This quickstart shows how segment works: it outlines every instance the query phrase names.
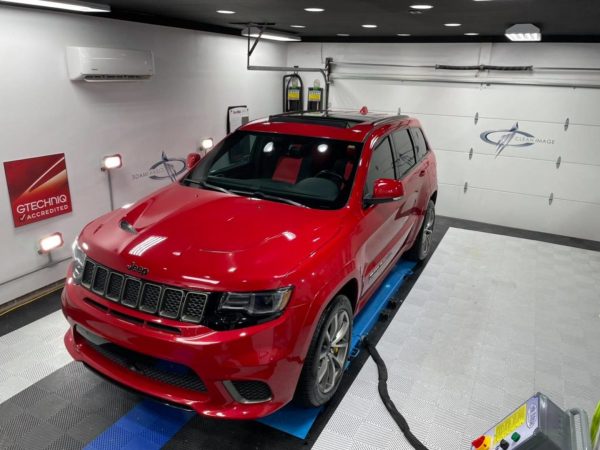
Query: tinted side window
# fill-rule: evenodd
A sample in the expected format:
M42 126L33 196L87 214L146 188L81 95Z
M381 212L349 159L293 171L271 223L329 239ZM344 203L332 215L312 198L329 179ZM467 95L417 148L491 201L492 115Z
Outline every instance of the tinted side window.
M372 194L374 181L381 178L394 178L395 174L394 171L391 146L388 138L386 137L375 149L371 158L368 171L366 189L367 194Z
M427 145L423 134L421 129L417 128L412 128L411 131L415 148L415 151L417 156L417 160L421 160L425 155L427 151Z
M394 143L394 155L396 170L396 174L397 178L400 178L414 166L416 162L412 141L407 130L401 130L393 133L392 135Z

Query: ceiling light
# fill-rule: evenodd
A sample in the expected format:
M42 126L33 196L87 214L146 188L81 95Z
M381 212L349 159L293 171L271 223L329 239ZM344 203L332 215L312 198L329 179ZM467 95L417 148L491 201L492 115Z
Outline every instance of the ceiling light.
M307 27L303 25L302 25L290 25L290 27L294 28L303 29Z
M235 11L227 10L217 10L216 12L220 14L235 14Z
M76 1L68 1L68 2L44 0L0 0L2 2L24 5L42 7L67 10L71 11L91 13L107 13L111 11L110 5Z
M297 42L302 41L300 37L296 35L282 32L269 30L266 30L261 34L260 28L254 27L242 29L242 36L256 38L260 35L262 39L286 42Z
M349 37L350 35L351 34L343 33L337 33L337 36L342 37Z
M416 4L410 6L411 9L420 10L428 10L433 8L433 6L428 4Z
M507 29L505 33L506 37L512 41L521 42L529 41L530 42L541 41L541 37L542 37L540 28L539 28L532 24L515 24Z
M376 24L363 24L362 26L363 28L374 29L378 27Z
M449 27L459 27L463 25L459 23L447 23L445 24L444 25L444 26Z
M473 32L469 32L464 34L466 35L464 36L479 36L479 33Z
M43 254L48 253L51 251L63 246L64 242L62 234L59 232L57 232L42 238L38 241L38 253Z
M326 11L322 8L312 7L307 8L303 9L308 12L322 12Z
M411 34L405 33L401 33L397 34L397 36L402 37L407 37L411 36Z

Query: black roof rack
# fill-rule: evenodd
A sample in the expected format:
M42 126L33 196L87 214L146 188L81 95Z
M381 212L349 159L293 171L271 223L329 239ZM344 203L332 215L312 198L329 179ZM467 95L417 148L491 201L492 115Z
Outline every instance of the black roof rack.
M355 113L344 111L297 111L273 115L269 116L269 121L296 123L303 123L317 125L329 126L339 128L351 128L362 123L368 123L377 124L391 119L408 118L408 116L384 116L362 115Z

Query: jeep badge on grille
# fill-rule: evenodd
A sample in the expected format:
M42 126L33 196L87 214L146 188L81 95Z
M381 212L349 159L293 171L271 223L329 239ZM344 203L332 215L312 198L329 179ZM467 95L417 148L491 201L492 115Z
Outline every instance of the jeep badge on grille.
M149 269L139 266L134 262L131 262L127 267L128 270L139 273L140 274L145 276L146 275L149 273Z

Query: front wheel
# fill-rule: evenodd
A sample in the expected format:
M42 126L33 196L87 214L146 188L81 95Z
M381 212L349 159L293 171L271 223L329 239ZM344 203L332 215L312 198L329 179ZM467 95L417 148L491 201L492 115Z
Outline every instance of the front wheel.
M416 261L423 261L428 257L432 247L432 238L435 222L435 205L431 199L428 203L427 209L423 223L417 238L411 249L407 251L406 256L409 259Z
M349 299L343 295L338 295L333 300L322 315L312 340L307 357L304 364L296 392L296 400L305 407L315 407L323 405L333 397L341 381L348 355L351 339L353 314Z

